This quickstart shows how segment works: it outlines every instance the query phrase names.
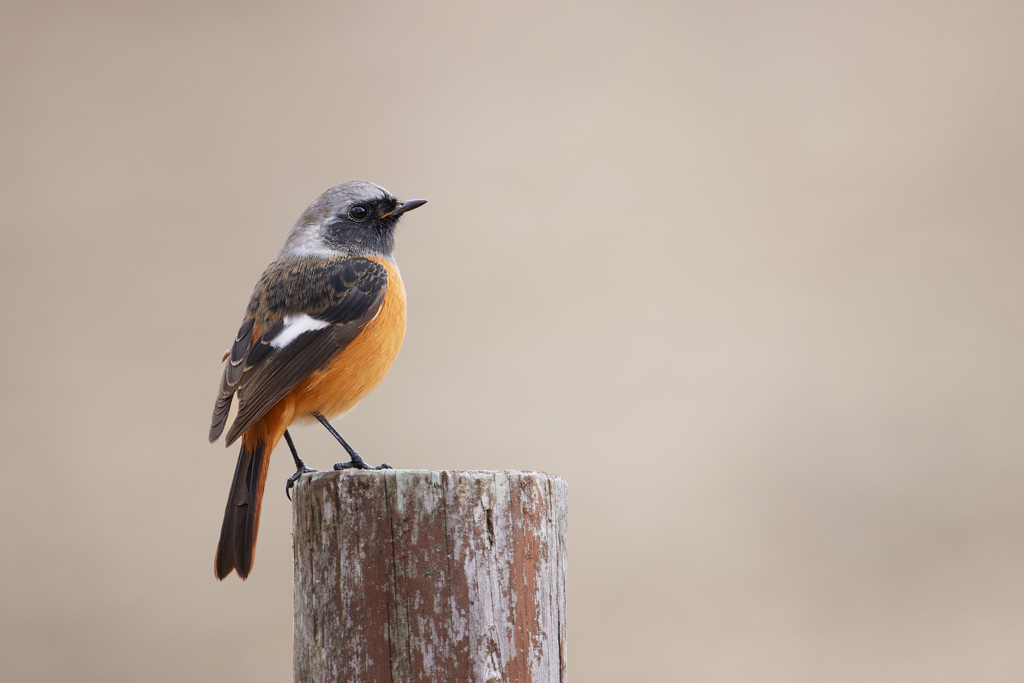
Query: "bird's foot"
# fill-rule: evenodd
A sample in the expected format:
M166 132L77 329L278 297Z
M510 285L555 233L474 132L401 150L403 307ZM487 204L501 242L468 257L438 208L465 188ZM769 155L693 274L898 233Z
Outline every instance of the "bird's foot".
M353 451L350 454L352 459L348 462L338 463L334 465L334 470L353 469L372 470L394 469L389 464L383 463L379 466L373 467L366 463L361 456Z
M299 466L295 473L288 478L286 482L286 495L290 501L291 500L290 491L300 477L304 474L317 472L320 471L306 466L300 459L297 463Z

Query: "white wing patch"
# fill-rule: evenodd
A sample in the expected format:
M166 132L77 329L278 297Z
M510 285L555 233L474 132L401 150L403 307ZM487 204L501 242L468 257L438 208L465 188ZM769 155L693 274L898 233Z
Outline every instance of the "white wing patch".
M328 326L328 322L315 319L304 313L286 315L283 321L284 327L281 332L272 339L270 343L273 348L280 349L293 341L303 333L322 329Z

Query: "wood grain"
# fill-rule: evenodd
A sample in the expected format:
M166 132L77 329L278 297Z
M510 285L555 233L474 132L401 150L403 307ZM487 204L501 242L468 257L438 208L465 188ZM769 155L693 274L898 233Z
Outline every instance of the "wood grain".
M295 681L300 682L409 682L418 681L555 683L566 681L566 592L567 486L561 478L537 472L387 470L319 473L301 479L296 488L293 511L295 591Z

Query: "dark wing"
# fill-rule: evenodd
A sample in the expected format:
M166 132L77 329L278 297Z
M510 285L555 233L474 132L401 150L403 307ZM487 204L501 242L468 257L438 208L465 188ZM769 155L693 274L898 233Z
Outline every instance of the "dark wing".
M376 316L383 302L387 286L387 272L381 264L363 258L351 258L332 263L329 268L318 268L303 278L301 291L293 290L294 283L286 276L270 284L278 290L267 296L267 327L258 338L253 339L254 318L246 317L229 353L213 415L209 440L215 441L224 430L233 394L238 393L238 413L226 436L226 446L231 444L262 417L279 401L313 372L323 367L350 343L366 324ZM258 309L249 313L254 317L260 313Z
M242 324L225 360L226 362L222 376L217 399L213 413L209 439L211 443L217 439L224 429L234 394L237 389L243 373L245 360L252 345L254 326L254 317L250 315Z

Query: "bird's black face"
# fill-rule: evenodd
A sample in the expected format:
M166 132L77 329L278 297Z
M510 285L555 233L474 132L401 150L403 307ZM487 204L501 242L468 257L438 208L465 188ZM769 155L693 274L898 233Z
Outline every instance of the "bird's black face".
M393 254L395 228L401 214L425 204L425 199L401 202L380 186L363 181L350 181L330 188L308 206L290 232L284 250L296 256L302 256L326 251L348 256L373 256L391 258Z
M401 214L421 204L413 202L402 203L391 196L352 201L325 224L324 238L336 247L361 253L375 253L383 255L391 255L394 247L394 231Z

